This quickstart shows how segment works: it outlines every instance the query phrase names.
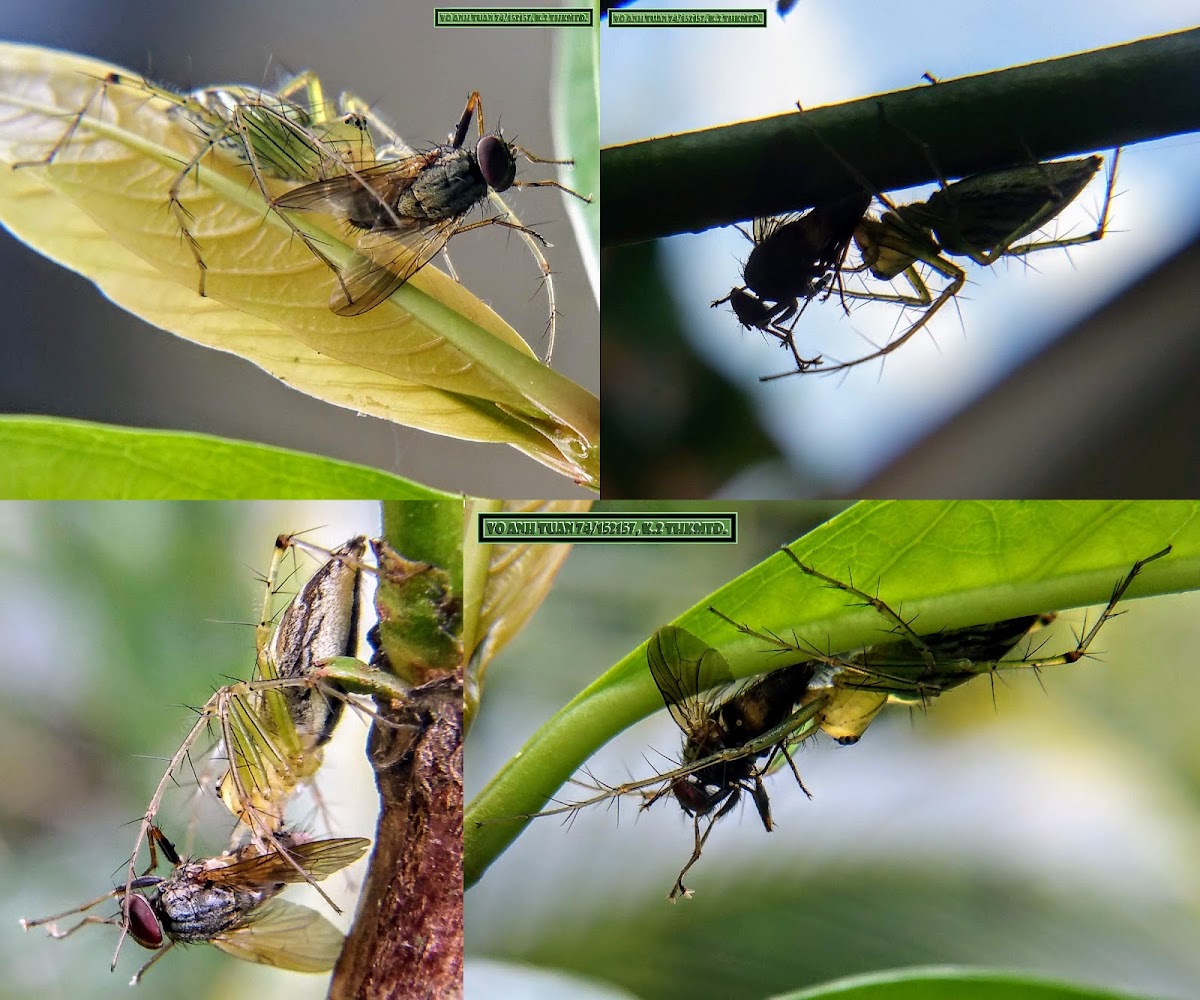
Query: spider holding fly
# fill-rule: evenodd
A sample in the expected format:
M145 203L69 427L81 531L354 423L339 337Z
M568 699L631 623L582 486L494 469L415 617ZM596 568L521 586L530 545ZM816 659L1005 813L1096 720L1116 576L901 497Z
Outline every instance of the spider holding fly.
M710 611L743 634L762 641L773 655L788 661L755 679L736 681L722 653L677 625L660 628L647 643L647 659L652 677L672 717L685 736L677 769L618 785L576 783L597 793L536 815L573 814L584 807L630 795L639 798L643 809L671 796L694 821L694 850L675 880L669 899L692 895L682 879L699 858L716 821L731 813L743 796L749 796L766 831L774 827L764 778L787 763L804 793L808 794L792 757L799 745L822 731L844 746L856 743L886 703L926 706L936 697L979 676L991 676L1001 669L1036 669L1076 663L1086 655L1100 630L1116 613L1117 605L1146 565L1169 554L1170 546L1138 562L1115 584L1110 599L1094 624L1079 636L1074 647L1059 655L1043 656L1029 645L1019 658L1008 658L1036 630L1054 619L1053 613L1033 614L921 635L883 600L809 566L787 547L782 551L800 571L874 609L884 618L893 637L852 652L833 653L740 623L713 607Z
M155 951L165 943L210 942L239 958L301 971L324 971L331 968L342 947L342 934L315 911L273 898L289 883L310 883L336 912L342 912L317 882L360 857L371 843L361 838L319 840L298 831L288 813L302 788L311 786L322 763L323 751L347 705L382 725L392 725L373 709L350 696L350 691L373 694L393 704L406 698L407 688L398 678L352 659L358 646L363 574L381 571L362 562L368 541L361 535L328 552L288 534L277 538L258 628L255 672L250 680L223 685L198 711L197 721L170 760L142 816L122 884L95 900L51 917L21 922L26 928L49 924L52 936L62 937L86 923L112 923L122 928L113 958L114 967L126 937ZM234 819L228 852L196 861L183 861L160 829L158 817L165 793L187 762L196 770L200 794L212 789ZM279 594L278 575L286 556L299 547L319 553L325 560L276 617L271 612ZM88 916L65 933L57 933L55 921L88 910L111 897L121 900L120 915L110 918ZM217 735L207 761L193 760L193 746L210 727ZM167 878L151 875L160 849L175 868ZM396 555L378 539L371 544L377 558ZM142 846L149 847L150 867L138 873ZM430 571L428 564L411 564L408 571L413 578ZM314 799L323 813L325 804L313 790Z
M1082 235L1029 239L1068 208L1099 171L1104 159L1097 155L1057 161L1036 161L979 173L949 183L934 166L941 185L926 201L897 205L825 140L802 116L801 120L853 179L861 193L815 206L806 213L755 219L750 237L756 245L744 267L743 284L712 304L730 303L742 327L759 329L793 352L794 368L760 378L766 382L795 375L844 370L889 355L915 336L966 285L967 271L951 258L965 258L980 266L992 266L1002 258L1020 258L1051 249L1063 249L1101 240L1106 232L1120 150L1114 150L1096 228ZM845 311L853 300L883 302L919 310L921 314L881 346L844 361L803 356L795 342L794 327L805 306L816 297L828 297L835 289ZM889 284L900 277L908 286L904 291L874 287L865 280L860 287L848 286L843 276L856 274ZM921 268L946 279L941 289L931 290ZM878 215L868 211L873 198L884 207ZM857 249L857 259L849 259L850 243Z
M348 166L344 174L303 186L273 200L273 207L287 211L320 211L334 216L350 226L361 258L341 272L329 306L338 315L356 316L376 307L443 249L452 236L485 226L498 225L517 231L546 245L537 233L508 217L498 215L467 223L468 212L491 196L513 188L554 187L589 204L591 199L554 180L517 181L516 174L517 155L533 163L571 165L573 161L541 158L505 139L500 131L486 132L479 92L473 92L448 142L424 151L411 150L389 129L390 146L376 150L376 165L359 169ZM473 146L464 145L472 119L477 119L478 138Z
M967 272L950 257L964 257L980 266L991 266L1003 258L1024 258L1034 253L1085 244L1104 238L1119 156L1118 148L1110 161L1102 207L1095 229L1082 235L1024 241L1062 213L1080 195L1100 169L1103 159L1094 155L1078 159L1040 162L977 174L943 185L925 201L896 206L882 192L876 195L887 210L877 217L865 213L853 234L862 262L852 270L869 272L872 277L887 283L901 276L909 286L908 292L844 289L844 298L893 303L920 310L920 314L907 328L880 347L850 360L807 366L761 378L766 381L804 373L847 369L890 354L919 333L945 304L955 298L966 284ZM917 268L922 264L948 280L935 297Z
M44 158L19 165L45 166L64 156L75 141L81 140L80 161L92 155L88 148L103 132L106 114L123 122L125 115L168 116L176 133L187 132L188 151L167 190L167 201L181 237L199 272L198 294L209 295L211 266L205 255L205 242L228 237L214 208L190 209L190 182L211 197L215 180L202 180L201 166L218 160L248 167L252 184L277 218L338 279L328 305L335 314L353 318L376 308L438 254L455 234L495 224L517 233L535 259L548 302L546 364L552 359L556 314L551 268L541 249L550 245L541 235L521 222L502 197L502 192L528 187L554 187L586 203L592 200L555 180L517 180L517 158L540 164L572 165L573 160L541 158L484 126L480 93L473 92L447 142L424 149L411 148L361 99L346 92L335 102L326 100L320 80L311 72L301 73L273 91L240 85L214 86L183 94L129 74L112 72L102 79ZM351 252L345 260L294 218L297 212L325 212L347 227ZM471 222L466 216L487 201L497 213ZM478 139L467 141L472 119L477 120ZM281 193L277 181L301 183Z

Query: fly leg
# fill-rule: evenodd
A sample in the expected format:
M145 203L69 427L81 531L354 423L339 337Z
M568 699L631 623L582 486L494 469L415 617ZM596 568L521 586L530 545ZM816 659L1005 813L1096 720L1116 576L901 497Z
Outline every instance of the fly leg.
M541 248L551 246L540 234L522 224L519 218L497 192L489 189L488 196L495 207L503 213L503 217L496 216L469 224L456 229L455 234L488 225L499 225L518 232L538 267L542 284L547 293L548 317L545 333L547 347L543 361L547 366L551 365L556 333L557 309L552 270ZM451 266L451 274L458 279Z
M716 814L710 817L703 836L700 832L701 817L698 813L694 818L694 827L695 839L694 848L691 856L679 873L670 893L667 898L673 902L681 896L688 899L693 895L692 891L686 888L683 882L683 877L700 858L702 849L710 834L716 821L726 815L738 801L739 795L736 788L727 801Z
M512 186L519 189L535 187L551 187L556 188L580 200L587 204L591 204L593 199L590 195L586 196L553 179L544 179L531 181L514 181ZM568 159L545 159L537 157L520 147L514 146L513 148L531 162L547 164L574 165L574 160Z
M66 937L85 923L119 924L119 918L103 918L91 915L65 931L58 930L57 921L89 910L107 900L114 898L123 891L120 887L106 892L96 898L65 911L41 918L33 919L23 918L19 921L23 929L27 931L32 927L45 926L49 935L56 938Z
M130 981L130 985L137 985L141 980L144 975L150 968L155 963L175 945L172 940L155 953L134 975Z
M756 770L753 775L754 785L751 794L757 811L767 833L773 831L773 823L770 811L770 802L764 785L762 781L762 772Z
M784 304L784 311L773 319L766 331L779 338L781 345L790 350L796 363L796 372L804 372L822 363L821 355L806 359L800 356L794 340L794 330L804 309L811 299L807 297L802 307L796 299ZM791 321L787 327L782 326L790 319Z

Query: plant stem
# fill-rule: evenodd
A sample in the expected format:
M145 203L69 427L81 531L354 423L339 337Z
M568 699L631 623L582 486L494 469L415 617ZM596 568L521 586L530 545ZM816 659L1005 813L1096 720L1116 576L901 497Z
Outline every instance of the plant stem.
M374 546L381 573L376 596L377 628L372 632L378 649L372 664L413 685L403 698L376 698L377 721L372 725L368 748L382 802L375 847L356 921L331 981L329 997L402 1000L432 996L452 998L462 995L463 890L462 874L463 759L462 740L463 688L461 625L463 503L453 500L435 503L385 502L382 509L387 546Z
M833 150L882 191L1024 163L1125 145L1200 129L1200 28L1070 56L862 99L839 105L605 148L601 156L604 247L633 243L803 208L857 191L862 184Z

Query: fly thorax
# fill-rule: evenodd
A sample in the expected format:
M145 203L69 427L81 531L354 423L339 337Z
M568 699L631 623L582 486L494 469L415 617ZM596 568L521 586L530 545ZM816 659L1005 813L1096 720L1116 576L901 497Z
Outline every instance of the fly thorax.
M757 735L770 727L767 716L772 707L760 701L749 699L736 699L723 706L721 716L725 729L735 744Z
M770 244L765 242L753 249L744 267L743 278L747 286L764 298L774 300L778 298L776 294L780 280L774 273L776 268L772 267Z
M262 892L237 892L228 887L194 881L186 876L187 866L184 877L171 879L160 886L156 910L161 920L164 932L173 940L183 942L204 942L232 926L267 896Z
M443 147L447 151L436 162L422 171L411 186L400 196L395 207L396 214L402 217L422 218L433 220L452 218L467 211L487 196L487 185L472 151Z
M765 242L755 247L745 265L743 276L746 285L764 299L773 301L792 300L804 292L809 279L809 268L805 268L803 260L798 261L789 255L781 255L778 244Z
M791 300L813 293L815 283L826 270L827 265L821 258L823 250L822 233L812 231L806 217L783 226L754 248L746 263L743 274L746 285L766 299L777 301Z

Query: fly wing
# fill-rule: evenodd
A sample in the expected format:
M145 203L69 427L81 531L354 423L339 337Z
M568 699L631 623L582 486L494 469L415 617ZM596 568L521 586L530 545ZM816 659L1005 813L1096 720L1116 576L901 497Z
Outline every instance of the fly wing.
M652 676L674 721L687 735L705 722L711 713L711 708L734 681L728 664L720 653L684 629L674 626L665 626L656 632L647 645L647 658Z
M435 150L428 153L419 153L295 188L275 200L274 207L285 210L322 212L350 222L354 226L368 229L389 224L400 226L404 217L397 216L392 208L401 194L410 187L419 175L440 154Z
M781 215L754 218L752 228L753 241L757 244L764 242L775 232L782 227L800 219L804 213L798 212L794 212Z
M360 234L357 244L360 255L357 261L343 273L330 298L330 309L340 316L354 316L366 313L388 298L442 249L458 227L462 216L453 216L429 224L427 220L407 220L412 228L382 228Z
M287 855L277 852L262 854L206 871L204 875L212 881L235 888L254 889L266 884L281 882L288 883L324 879L359 859L370 846L370 841L363 838L336 838L307 842L289 847Z
M349 223L360 256L342 272L330 300L330 309L339 316L363 315L384 301L441 250L461 221L461 215L434 221L397 214L395 207L401 195L431 163L444 154L436 149L387 160L373 167L302 186L276 199L275 206L283 210L324 212Z
M290 848L293 858L297 860L311 878L321 880L339 871L361 858L371 846L371 841L365 838L335 838L315 841Z
M344 944L344 935L323 916L310 908L281 899L271 899L250 912L240 925L212 939L212 943L224 952L242 960L295 971L315 973L332 969Z

